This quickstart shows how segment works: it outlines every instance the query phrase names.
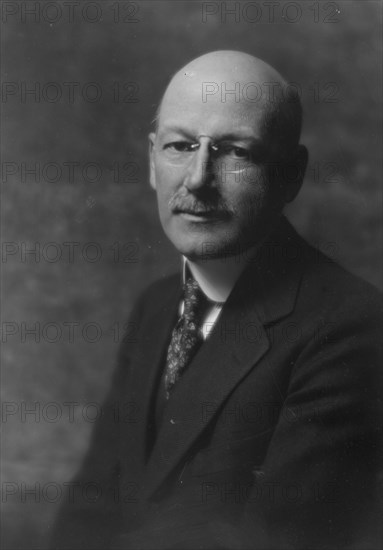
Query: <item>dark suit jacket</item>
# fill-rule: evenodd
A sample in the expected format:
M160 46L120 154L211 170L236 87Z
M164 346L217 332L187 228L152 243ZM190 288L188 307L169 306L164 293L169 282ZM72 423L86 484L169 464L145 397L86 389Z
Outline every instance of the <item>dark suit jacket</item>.
M159 424L153 416L153 407L172 329L175 324L181 292L179 275L152 284L139 300L131 316L129 335L122 345L112 385L81 470L75 480L78 485L70 502L65 503L56 523L52 548L140 548L253 548L374 548L378 543L376 494L381 413L378 402L379 376L379 294L373 287L353 276L304 242L285 220L246 269L228 299L208 340L203 344L175 388Z

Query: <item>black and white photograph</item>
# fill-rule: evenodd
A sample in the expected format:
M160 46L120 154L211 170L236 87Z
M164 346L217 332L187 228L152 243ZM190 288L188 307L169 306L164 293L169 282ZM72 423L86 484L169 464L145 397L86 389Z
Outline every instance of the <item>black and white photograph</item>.
M158 0L1 0L1 528L0 543L3 550L379 550L383 545L382 346L382 212L382 4L380 0L278 0L240 1Z

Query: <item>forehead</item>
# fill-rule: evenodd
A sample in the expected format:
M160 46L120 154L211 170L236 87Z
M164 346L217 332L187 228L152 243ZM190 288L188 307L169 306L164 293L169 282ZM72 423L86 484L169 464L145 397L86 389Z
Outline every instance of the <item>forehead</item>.
M249 137L262 137L264 130L264 122L269 106L262 96L256 96L256 87L247 82L236 80L218 82L196 79L189 82L183 81L168 88L162 101L159 112L158 129L160 134L169 132L177 128L194 135L208 135L212 137L218 137L222 134L243 134Z

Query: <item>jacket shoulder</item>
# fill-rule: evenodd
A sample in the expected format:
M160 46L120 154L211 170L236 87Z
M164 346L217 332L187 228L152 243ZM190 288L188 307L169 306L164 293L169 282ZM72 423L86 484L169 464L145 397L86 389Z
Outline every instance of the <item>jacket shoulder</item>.
M141 293L135 303L133 308L132 315L135 317L147 311L154 311L160 308L173 299L176 299L181 289L180 274L175 273L156 280L148 285Z
M169 296L171 293L179 290L181 285L181 279L179 273L175 273L156 280L148 285L142 292L139 299L144 301L161 299L161 297Z
M382 302L383 296L381 292L371 284L360 277L352 273L330 258L321 252L305 242L306 254L307 261L305 263L302 280L302 285L301 289L303 294L306 298L311 295L315 295L316 300L319 296L323 306L327 305L333 309L342 308L346 310L355 309L378 313L382 311Z

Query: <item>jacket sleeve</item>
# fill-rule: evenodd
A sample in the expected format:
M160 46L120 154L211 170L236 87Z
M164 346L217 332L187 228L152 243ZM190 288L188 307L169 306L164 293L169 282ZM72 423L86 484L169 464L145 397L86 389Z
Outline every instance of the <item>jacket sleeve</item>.
M327 328L312 338L301 353L293 369L285 402L261 468L254 472L254 484L246 506L243 528L244 547L254 547L254 541L260 541L260 548L379 548L379 520L377 500L379 461L381 457L380 439L382 411L379 399L382 394L380 331L380 314L374 304L371 311L353 311L350 303L349 312L326 324Z
M117 366L113 376L109 392L102 406L100 416L94 427L90 444L80 470L70 484L71 490L68 497L60 508L53 526L53 530L50 542L50 548L55 550L68 549L105 549L109 547L109 542L114 533L119 530L121 515L118 494L118 485L120 465L119 436L119 417L116 413L114 405L120 399L119 392L128 373L131 360L132 344L123 344L120 348ZM137 302L130 317L130 323L139 323L144 299Z

